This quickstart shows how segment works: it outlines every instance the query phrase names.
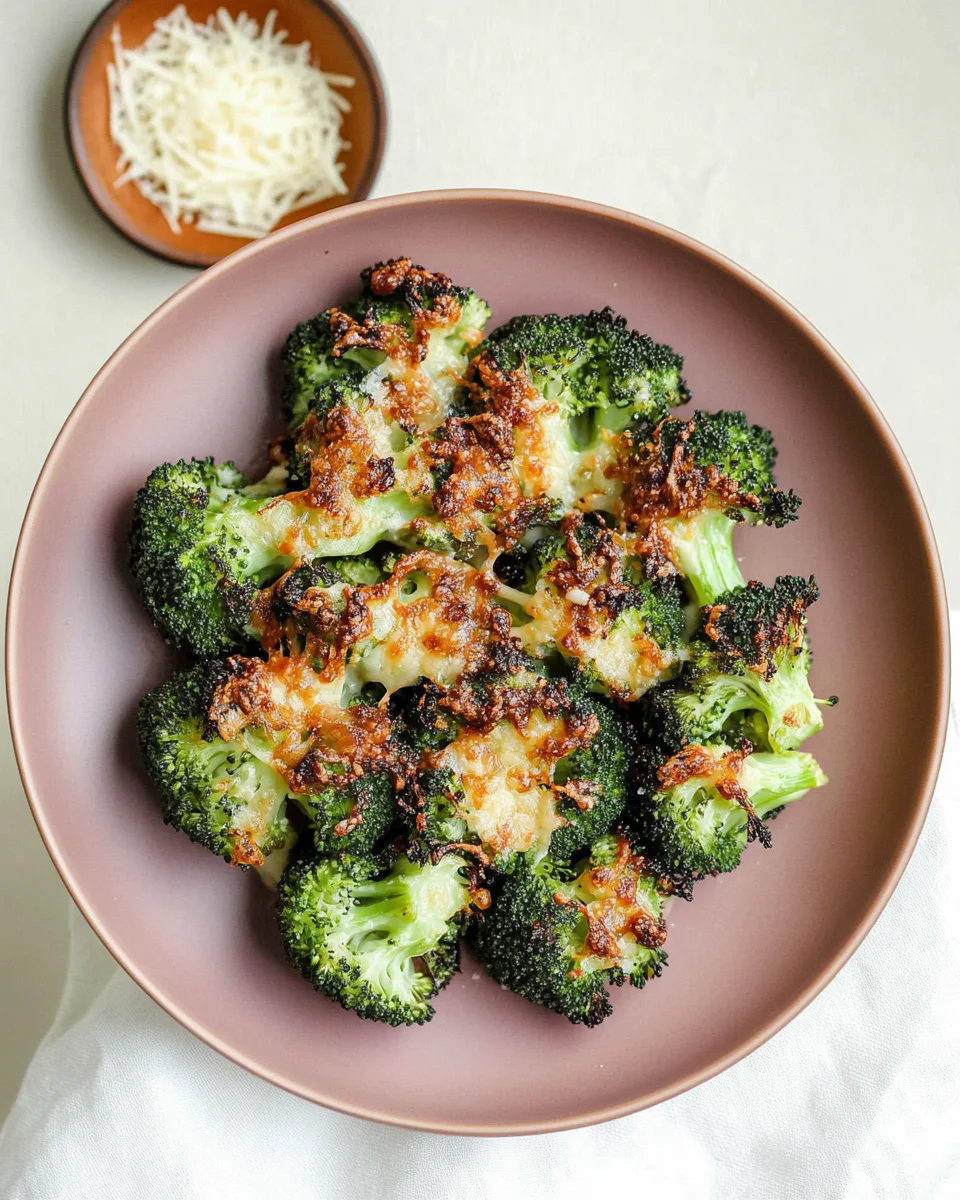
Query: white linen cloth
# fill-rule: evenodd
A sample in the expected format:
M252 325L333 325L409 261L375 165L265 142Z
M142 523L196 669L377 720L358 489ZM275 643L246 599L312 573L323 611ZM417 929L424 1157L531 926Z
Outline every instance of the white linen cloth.
M34 1059L0 1138L0 1196L5 1200L208 1200L222 1196L237 1200L453 1200L471 1194L546 1200L614 1194L688 1196L695 1200L955 1200L960 1194L960 920L960 706L956 689L939 785L918 847L894 896L860 949L830 986L784 1031L726 1073L659 1107L592 1129L522 1138L454 1138L387 1128L318 1108L250 1075L193 1037L150 1000L112 961L77 912L73 911L68 982L56 1020ZM954 614L954 651L960 651L960 614ZM437 1069L470 1071L468 1059Z

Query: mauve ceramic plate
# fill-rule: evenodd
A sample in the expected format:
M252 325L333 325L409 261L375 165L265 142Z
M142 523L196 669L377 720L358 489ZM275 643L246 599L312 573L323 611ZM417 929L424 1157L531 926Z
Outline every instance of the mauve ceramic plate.
M862 386L821 336L769 289L709 249L634 216L582 202L523 193L453 192L387 198L308 220L238 253L183 288L136 331L100 372L68 420L46 464L25 521L10 593L7 667L12 727L24 783L48 849L78 905L118 961L171 1015L230 1058L291 1091L341 1111L429 1130L482 1134L549 1131L617 1117L687 1089L735 1062L787 1023L839 970L888 900L918 836L934 782L946 721L947 656L944 590L929 523L902 453ZM770 581L779 572L814 573L824 594L811 616L817 694L842 697L813 745L832 781L775 822L773 850L752 846L735 875L702 883L693 904L675 903L670 916L668 971L645 991L620 990L613 1017L596 1030L581 1029L498 988L467 959L427 1027L397 1030L362 1022L318 996L283 961L266 894L255 876L232 869L160 823L158 802L140 770L132 726L137 699L170 672L174 662L138 604L125 569L125 531L135 490L158 461L208 453L249 465L278 421L275 364L285 333L298 321L351 294L363 265L401 252L468 283L491 301L496 322L519 312L615 306L636 326L681 350L698 405L739 407L774 430L781 449L780 481L805 497L800 520L783 531L744 530L738 537L747 575ZM464 1044L480 1049L482 1061L468 1077L438 1065L462 1061ZM877 630L897 631L877 654Z

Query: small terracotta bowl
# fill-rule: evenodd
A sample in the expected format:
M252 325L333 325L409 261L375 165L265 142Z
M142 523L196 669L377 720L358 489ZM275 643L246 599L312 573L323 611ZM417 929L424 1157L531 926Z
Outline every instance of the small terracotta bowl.
M171 230L160 210L140 193L132 182L116 188L118 151L109 133L109 102L106 67L113 59L111 29L119 23L125 47L139 46L147 39L156 21L176 7L176 0L115 0L97 17L80 44L69 73L65 101L65 124L71 152L82 183L102 215L130 240L159 257L190 266L207 267L247 243L248 239L201 232L186 224L178 235ZM350 147L341 155L348 192L292 212L280 222L281 226L365 198L371 190L381 162L386 138L386 102L377 66L359 33L341 12L326 0L245 0L228 8L233 16L243 10L261 25L272 8L277 11L276 27L287 31L290 44L310 41L313 60L327 72L352 76L355 86L343 90L352 107L344 117L341 136ZM186 0L188 14L195 22L205 22L225 0Z

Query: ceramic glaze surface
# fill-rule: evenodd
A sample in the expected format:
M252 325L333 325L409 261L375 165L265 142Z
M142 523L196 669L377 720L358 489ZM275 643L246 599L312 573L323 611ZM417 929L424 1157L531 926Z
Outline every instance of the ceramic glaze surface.
M345 1111L423 1128L468 1133L514 1133L569 1127L624 1114L678 1092L727 1066L781 1027L829 980L873 922L907 861L929 801L945 724L945 609L936 551L909 469L866 393L831 348L773 293L711 251L641 219L582 203L519 193L428 193L371 202L299 224L209 271L171 299L126 342L90 386L51 453L28 514L11 591L8 674L14 734L26 786L51 855L89 920L130 973L177 1018L228 1056L286 1088ZM737 873L700 884L693 904L674 903L669 915L669 968L644 991L614 990L614 1016L594 1031L577 1027L500 989L470 959L436 1003L437 1017L427 1027L397 1030L359 1021L316 994L284 963L267 895L255 876L229 867L160 823L159 803L140 769L132 724L138 699L176 665L136 598L126 570L126 528L135 491L159 461L210 454L256 469L265 439L279 427L276 356L291 326L353 293L362 266L401 253L470 285L492 304L495 324L517 313L582 310L611 304L637 328L681 350L697 407L737 407L773 430L781 451L778 480L804 497L799 521L782 530L740 530L745 576L770 582L777 573L815 574L823 592L810 617L816 693L842 697L809 747L831 781L773 822L773 849L750 846ZM480 1056L480 1069L451 1070L467 1046Z

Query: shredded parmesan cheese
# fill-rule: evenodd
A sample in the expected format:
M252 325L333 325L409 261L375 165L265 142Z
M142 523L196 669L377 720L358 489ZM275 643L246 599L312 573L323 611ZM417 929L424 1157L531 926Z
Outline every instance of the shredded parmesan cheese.
M353 85L351 77L325 74L310 62L310 44L286 45L287 32L275 30L276 10L269 12L262 27L244 13L234 19L222 8L204 24L193 23L182 5L158 21L142 47L125 49L118 25L113 26L114 61L107 68L110 99L110 134L119 151L117 188L131 182L161 210L174 233L191 222L201 231L254 239L266 235L287 213L346 191L338 158L345 146L340 137L342 116L351 106L334 88Z

